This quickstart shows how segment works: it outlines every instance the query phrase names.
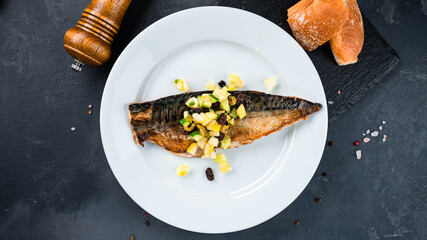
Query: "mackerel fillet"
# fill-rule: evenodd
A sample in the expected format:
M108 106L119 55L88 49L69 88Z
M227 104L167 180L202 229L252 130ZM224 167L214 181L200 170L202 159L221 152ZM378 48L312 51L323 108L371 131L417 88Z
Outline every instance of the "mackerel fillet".
M252 91L231 91L230 94L238 99L236 106L243 104L248 115L242 119L236 119L234 125L229 128L228 134L231 139L231 148L251 143L255 140L293 124L300 120L306 120L308 116L318 111L322 108L321 104L312 102L299 98L267 94L262 92ZM179 122L183 117L183 112L193 110L184 104L190 98L206 93L212 93L212 91L202 91L200 92L192 92L170 96L151 101L140 103L133 103L129 105L129 116L130 124L134 139L137 145L142 145L147 140L156 144L177 155L184 157L200 157L204 152L199 149L194 156L186 152L187 149L194 141ZM201 111L208 111L208 109L198 109Z

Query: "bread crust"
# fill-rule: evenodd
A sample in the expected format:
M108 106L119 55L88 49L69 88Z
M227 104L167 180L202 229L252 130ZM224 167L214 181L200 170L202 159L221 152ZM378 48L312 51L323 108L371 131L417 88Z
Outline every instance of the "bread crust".
M364 41L364 29L362 16L360 11L356 0L346 0L346 3L349 10L349 18L337 34L336 33L329 42L336 62L340 65L345 65L355 63L358 61L358 56L362 49Z
M346 5L344 0L303 0L288 9L288 21L295 37L299 44L306 50L311 51L330 40L341 28L348 19L349 17L349 10Z

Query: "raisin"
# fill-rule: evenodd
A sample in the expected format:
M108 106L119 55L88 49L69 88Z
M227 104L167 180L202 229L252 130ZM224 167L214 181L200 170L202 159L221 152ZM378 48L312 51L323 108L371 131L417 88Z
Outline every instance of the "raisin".
M224 139L225 135L223 133L219 133L221 134L217 137L219 141L222 141Z
M218 82L218 84L222 89L225 85L226 87L226 82L224 80L220 80L222 81Z
M199 113L199 114L203 112L209 112L209 109L207 108L195 108L193 109L192 109L188 112L191 114L195 113Z
M212 104L211 107L212 109L217 110L220 108L220 103L218 102L216 102Z
M209 181L213 181L214 180L214 176L213 171L211 168L207 168L205 172L206 174L206 176Z
M223 113L221 113L217 120L217 123L221 125L224 125L227 119L226 115Z

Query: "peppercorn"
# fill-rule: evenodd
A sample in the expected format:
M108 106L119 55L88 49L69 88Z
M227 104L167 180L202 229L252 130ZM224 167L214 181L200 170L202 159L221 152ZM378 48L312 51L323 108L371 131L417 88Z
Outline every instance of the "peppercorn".
M148 226L150 225L149 221L145 221L145 225Z
M327 177L328 175L328 173L324 172L323 171L322 176Z
M332 141L331 141L327 144L332 147L336 144Z
M319 198L317 198L314 200L318 203L322 202L322 200L319 196Z
M296 220L295 223L295 225L300 225L300 221Z

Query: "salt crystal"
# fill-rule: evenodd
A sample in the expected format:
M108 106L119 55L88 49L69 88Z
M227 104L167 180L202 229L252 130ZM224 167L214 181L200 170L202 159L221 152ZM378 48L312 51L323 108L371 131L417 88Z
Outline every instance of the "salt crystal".
M379 134L379 132L377 131L375 131L371 133L372 138L373 137L377 137Z
M335 103L332 101L328 101L328 105L329 104L331 105Z
M384 121L382 121L383 126L385 124L387 123Z
M366 130L366 134L370 134L370 130L368 130L370 129Z
M362 140L366 143L368 143L370 140L370 138L366 137Z
M385 142L386 140L386 138L383 138L382 141Z
M361 159L362 155L362 154L361 150L357 150L356 153L356 155L357 159Z
M94 106L90 105L89 104L88 108L92 108Z
M366 136L366 134L364 133L361 135Z
M383 135L384 138L387 138L387 135Z
M379 129L380 131L383 130L382 126L379 126Z
M71 127L71 131L75 131L77 129L75 127Z

